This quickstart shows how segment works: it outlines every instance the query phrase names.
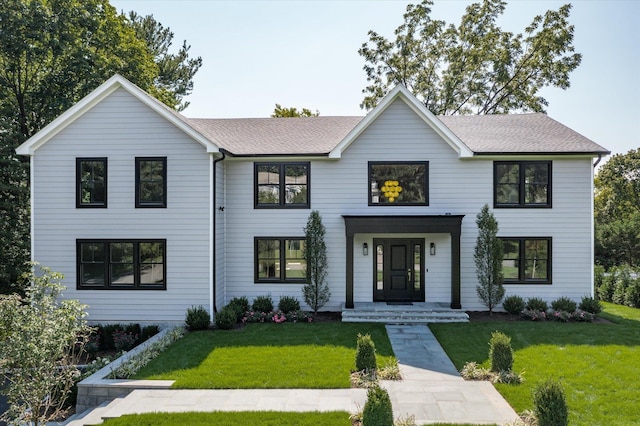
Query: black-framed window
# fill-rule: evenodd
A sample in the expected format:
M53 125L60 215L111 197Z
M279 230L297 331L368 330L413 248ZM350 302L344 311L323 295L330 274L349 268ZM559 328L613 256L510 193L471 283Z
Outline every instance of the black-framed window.
M167 161L166 157L136 157L135 162L135 208L167 208Z
M254 203L255 208L310 208L310 193L309 189L310 173L310 162L282 163L270 163L254 163L254 186L255 190Z
M304 257L305 246L306 242L305 238L295 237L255 237L254 241L255 251L255 283L273 282L284 283L302 283L306 282L306 261Z
M505 284L551 284L552 258L551 254L552 248L552 239L548 237L501 237L503 244L503 272Z
M494 207L499 208L509 207L526 208L551 208L551 189L552 165L551 161L495 161L494 166Z
M166 239L122 240L98 240L78 239L77 244L77 289L82 290L121 290L133 289L142 290L166 290Z
M107 157L101 157L99 158L76 158L76 208L107 208Z
M389 205L420 205L425 206L429 205L428 183L429 161L409 161L405 162L368 162L368 202L370 206Z

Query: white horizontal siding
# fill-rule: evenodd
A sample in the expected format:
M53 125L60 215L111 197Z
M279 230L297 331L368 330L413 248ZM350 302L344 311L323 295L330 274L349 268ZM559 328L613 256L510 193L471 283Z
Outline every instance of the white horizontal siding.
M430 215L445 214L464 215L461 240L461 301L464 309L485 309L476 296L477 281L473 253L477 235L476 216L486 202L492 207L493 193L493 160L460 160L454 151L402 101L396 101L349 147L338 161L318 160L311 163L311 209L270 210L253 209L253 161L234 159L226 162L226 268L227 299L244 294L251 299L257 295L270 294L275 297L285 293L300 297L300 286L287 284L254 284L253 279L253 236L301 236L308 216L312 208L319 210L327 229L326 240L329 258L328 282L332 292L331 300L326 309L338 308L345 298L345 239L343 214L376 214L380 215L423 214ZM508 292L526 296L536 295L551 299L561 296L577 298L590 292L591 244L590 212L591 164L590 159L576 160L559 158L553 161L553 209L498 209L494 211L499 223L501 236L544 236L553 238L553 284L546 286L507 286ZM429 161L429 206L368 206L368 161ZM450 302L450 236L445 234L424 235L426 246L433 240L437 247L437 256L426 256L426 297L428 301ZM372 235L359 235L354 238L354 301L372 301L373 271L373 256L362 256L362 243L366 241L372 247Z
M35 260L65 274L66 297L75 298L88 305L89 321L129 321L174 322L183 321L186 309L194 304L208 306L209 290L209 159L205 149L125 91L118 90L62 131L38 150L34 158L34 190ZM154 238L167 240L167 291L76 290L76 239L110 239L127 238L131 239ZM136 156L167 156L167 209L134 209L135 160ZM76 157L108 157L108 209L75 209L75 161Z

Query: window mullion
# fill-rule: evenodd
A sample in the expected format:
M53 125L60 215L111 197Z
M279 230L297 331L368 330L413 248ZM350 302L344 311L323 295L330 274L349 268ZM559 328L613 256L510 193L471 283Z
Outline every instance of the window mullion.
M526 248L525 239L521 238L517 240L520 242L519 243L520 255L520 259L518 271L519 277L519 282L524 283L525 283L526 257Z

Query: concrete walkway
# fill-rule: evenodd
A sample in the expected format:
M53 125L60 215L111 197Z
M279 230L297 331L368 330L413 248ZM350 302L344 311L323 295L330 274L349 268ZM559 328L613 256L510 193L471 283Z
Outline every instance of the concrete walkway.
M462 379L429 329L426 325L387 325L387 330L403 376L403 381L383 381L382 385L388 390L392 401L395 417L414 415L418 425L440 422L484 424L504 424L515 420L518 416L489 382L469 382ZM366 389L338 389L316 390L305 389L231 390L151 390L139 389L106 405L82 414L68 422L67 426L75 426L99 424L103 418L118 417L125 414L156 412L215 411L247 411L251 410L292 411L346 411L352 413L362 409L366 401Z

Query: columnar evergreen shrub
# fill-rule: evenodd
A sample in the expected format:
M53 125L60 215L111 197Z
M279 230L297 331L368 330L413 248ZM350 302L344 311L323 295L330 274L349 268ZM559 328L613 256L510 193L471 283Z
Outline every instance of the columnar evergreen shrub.
M551 302L551 308L555 311L562 311L572 313L576 310L577 306L576 302L566 297L561 297Z
M613 287L612 302L621 305L625 304L627 288L631 286L635 280L633 279L634 269L626 265L625 265L623 266L619 266L611 269L612 287Z
M215 318L215 323L217 327L221 329L226 330L232 329L237 321L237 312L235 306L226 305L216 313Z
M564 392L562 386L557 382L550 380L536 387L533 393L534 405L534 412L537 418L538 426L564 426L568 425L568 409L566 404Z
M368 334L362 335L358 334L357 338L356 359L356 371L374 372L376 369L376 354L375 345L370 335Z
M393 426L394 423L392 405L387 391L384 389L377 386L370 387L367 392L367 401L364 407L362 417L363 426Z
M477 294L479 298L487 307L491 315L494 309L503 299L505 292L503 284L503 274L502 270L503 254L503 245L501 240L497 237L498 227L497 221L486 203L477 216L478 235L474 252L474 259L476 267L476 273L479 284L476 288Z
M298 300L294 297L290 296L282 296L279 301L278 305L278 309L286 314L293 311L300 311L300 304Z
M187 310L185 321L187 328L192 331L199 330L204 330L208 329L210 325L211 319L209 312L202 306L193 306Z
M513 351L511 345L511 338L503 333L497 331L492 333L492 336L489 343L490 347L489 355L491 362L491 371L496 372L507 372L511 371L513 363Z
M326 249L326 245L324 241L326 230L322 222L321 216L316 209L310 213L305 229L305 245L304 258L306 261L306 283L302 289L303 297L306 304L317 314L318 310L328 302L331 294L326 279L328 271L328 263Z
M603 284L605 277L605 270L603 266L601 265L594 265L594 286L596 298L603 300L600 296L600 290L603 285Z
M252 310L258 312L269 312L273 311L273 301L270 295L265 296L259 296L254 299L252 306Z
M527 310L534 311L545 312L548 310L548 306L547 302L542 299L538 297L533 297L528 299L525 307Z
M579 310L587 312L596 315L602 311L602 306L599 300L593 298L589 296L584 296L579 305Z
M514 315L518 315L524 310L525 306L525 302L523 298L517 295L511 295L504 299L503 303L503 307L508 314Z

